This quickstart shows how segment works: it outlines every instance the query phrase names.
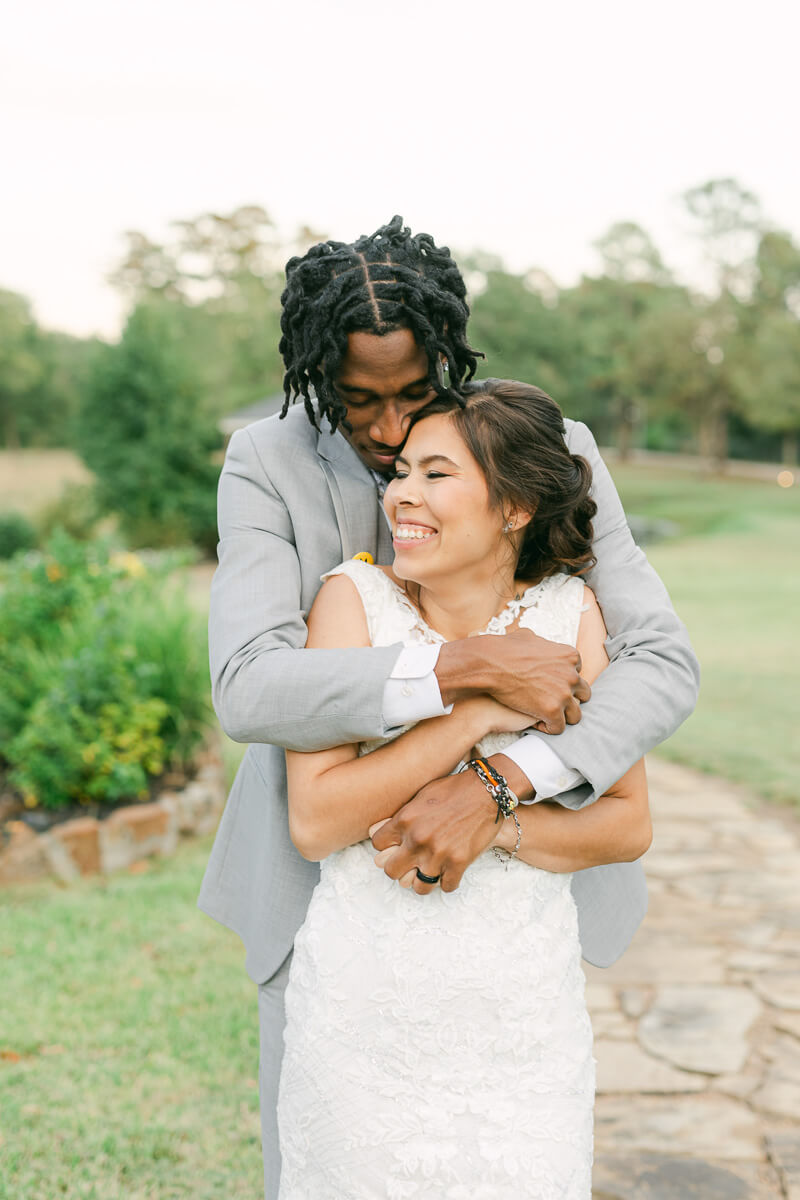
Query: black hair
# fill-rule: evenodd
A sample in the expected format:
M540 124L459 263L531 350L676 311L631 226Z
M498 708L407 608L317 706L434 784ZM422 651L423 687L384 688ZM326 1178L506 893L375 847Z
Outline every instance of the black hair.
M465 332L469 312L463 278L447 247L437 247L429 234L412 235L398 215L390 223L350 244L327 240L310 248L304 256L291 258L286 267L286 287L282 295L281 336L279 348L285 364L283 417L297 397L302 397L308 416L316 426L317 416L309 389L315 391L319 416L327 417L333 429L346 420L346 406L336 392L335 382L348 347L347 334L358 331L381 335L407 327L428 357L428 380L435 393L458 402L463 384L474 376L480 354L469 346ZM449 389L441 380L438 363L446 359L450 380Z
M466 385L460 405L446 397L436 397L412 416L408 431L427 417L441 412L451 415L457 430L485 476L491 505L506 516L513 509L533 514L519 541L508 535L518 548L516 576L531 583L562 570L572 574L582 574L594 564L592 519L598 510L591 496L592 473L589 463L581 456L571 454L565 442L563 416L557 403L539 388L516 381L491 378Z

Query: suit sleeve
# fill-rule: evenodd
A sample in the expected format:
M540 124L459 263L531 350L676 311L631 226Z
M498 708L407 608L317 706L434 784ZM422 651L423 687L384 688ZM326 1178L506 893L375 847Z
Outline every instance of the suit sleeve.
M598 562L585 579L597 596L609 634L606 646L611 661L593 686L591 700L583 705L581 722L546 740L566 766L576 769L588 782L556 797L568 807L578 807L597 798L624 774L645 753L670 736L691 713L697 698L700 671L685 628L678 618L662 582L632 538L616 489L587 426L573 424L567 437L570 452L585 456L593 469L593 496L599 508L594 521L594 552Z
M209 647L213 702L222 727L232 739L243 742L268 742L301 751L313 751L385 735L381 712L384 687L402 647L398 646L335 650L304 650L307 634L301 598L302 579L291 514L283 497L268 476L246 429L233 436L220 479L218 497L219 565L212 584L209 617Z

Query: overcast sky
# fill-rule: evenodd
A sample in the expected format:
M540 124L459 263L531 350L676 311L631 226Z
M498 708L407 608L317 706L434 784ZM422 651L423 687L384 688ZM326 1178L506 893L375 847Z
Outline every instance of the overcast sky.
M597 266L590 243L618 219L633 219L650 230L668 262L687 278L698 278L697 255L679 199L682 191L711 177L732 175L758 195L771 221L800 237L800 173L796 154L798 6L789 0L739 4L736 0L604 1L407 0L389 5L376 0L156 0L31 0L7 10L0 47L3 186L0 195L0 286L28 295L42 324L79 333L116 334L121 303L103 279L121 254L125 229L139 229L158 241L171 220L260 203L287 234L304 222L344 241L371 230L396 212L457 250L479 247L499 253L513 269L542 266L562 285Z

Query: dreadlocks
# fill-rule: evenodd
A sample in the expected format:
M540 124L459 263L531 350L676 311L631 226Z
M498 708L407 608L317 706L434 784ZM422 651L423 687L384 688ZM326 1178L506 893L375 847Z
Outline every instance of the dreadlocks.
M283 417L299 395L313 424L317 421L309 390L314 389L320 416L327 416L333 429L346 420L346 407L335 391L335 382L348 347L348 333L357 331L381 335L407 327L427 355L429 367L428 381L437 394L459 400L461 385L474 377L479 353L470 347L466 338L467 309L465 283L447 247L437 247L429 234L412 235L398 215L390 223L351 244L329 241L314 245L303 257L293 257L286 266L286 287L281 298L282 304L280 352L285 364ZM438 363L446 359L452 387L448 388L440 380Z

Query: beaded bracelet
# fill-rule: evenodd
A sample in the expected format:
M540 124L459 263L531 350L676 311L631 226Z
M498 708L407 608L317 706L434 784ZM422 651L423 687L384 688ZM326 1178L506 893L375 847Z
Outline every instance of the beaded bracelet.
M519 805L519 799L509 786L504 776L498 772L494 768L485 758L471 760L465 765L476 773L497 804L498 810L495 823L498 823L501 815L506 818L512 815L514 809Z
M493 847L497 858L507 855L509 859L517 855L521 842L521 826L515 811L519 803L519 799L510 787L504 776L495 770L486 759L474 759L467 762L463 769L472 768L497 804L498 809L495 825L499 820L501 815L505 818L512 817L517 831L516 843L513 851L507 852L498 847Z

